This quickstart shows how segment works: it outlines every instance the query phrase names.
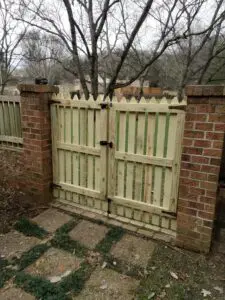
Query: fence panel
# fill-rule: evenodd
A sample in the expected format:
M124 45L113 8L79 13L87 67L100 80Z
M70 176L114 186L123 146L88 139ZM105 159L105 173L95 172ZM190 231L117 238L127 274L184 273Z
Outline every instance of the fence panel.
M101 140L107 140L107 110L101 110L102 99L96 102L91 98L88 101L84 100L71 100L69 96L67 97L60 95L54 99L59 101L51 106L52 126L53 156L53 164L54 182L55 186L54 195L62 201L69 201L69 203L84 206L102 211L107 211L106 191L107 147L99 145Z
M129 102L124 98L119 103L115 97L112 102L104 101L101 96L95 102L91 96L89 100L80 100L59 94L52 99L58 102L51 105L53 153L54 195L59 202L107 214L116 219L142 225L148 228L176 234L176 212L182 135L185 114L184 110L185 102L179 103L177 99L169 100L164 98L159 100L152 98L148 101L143 99L139 102L133 97Z
M22 147L23 141L22 135L21 120L20 101L20 97L18 96L0 96L0 146L5 147Z
M112 215L137 221L149 223L156 226L161 226L164 224L165 230L171 229L172 225L171 219L175 219L177 204L177 194L178 190L180 155L185 113L181 108L185 103L179 103L176 98L172 102L164 98L159 102L153 98L149 103L143 98L139 103L133 98L129 103L124 97L120 102L114 101L111 106L110 113L109 141L113 142L114 147L109 150L109 176L108 196L110 200L110 210Z

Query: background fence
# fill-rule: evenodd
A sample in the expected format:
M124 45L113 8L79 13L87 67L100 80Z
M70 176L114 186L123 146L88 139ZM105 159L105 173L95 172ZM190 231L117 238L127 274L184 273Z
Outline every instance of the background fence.
M22 147L23 142L22 133L21 121L20 100L20 96L0 96L0 147L18 147L18 148Z

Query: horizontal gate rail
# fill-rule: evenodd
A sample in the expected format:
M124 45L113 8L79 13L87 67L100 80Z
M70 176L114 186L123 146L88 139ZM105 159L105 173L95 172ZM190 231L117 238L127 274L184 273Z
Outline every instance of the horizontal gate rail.
M70 203L75 206L106 213L112 217L135 221L166 231L176 231L176 211L182 137L186 103L184 98L180 103L177 98L169 99L164 98L160 99L153 98L147 99L142 98L138 102L134 97L129 100L122 98L119 103L116 98L104 100L103 96L99 96L96 102L91 96L88 100L75 98L71 99L69 93L65 96L58 94L53 97L52 112L53 176L54 174L54 195L60 201Z

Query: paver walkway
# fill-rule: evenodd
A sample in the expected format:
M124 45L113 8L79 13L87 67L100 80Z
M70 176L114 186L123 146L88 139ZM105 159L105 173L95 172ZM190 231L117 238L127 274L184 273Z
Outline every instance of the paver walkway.
M16 300L20 299L29 300L37 299L48 300L64 300L68 299L81 300L103 300L162 299L176 300L187 299L195 300L208 299L225 299L223 286L214 284L216 288L211 288L207 297L203 297L202 290L207 287L203 283L203 273L207 272L203 263L199 264L197 271L200 275L196 274L189 280L190 276L186 272L185 268L198 265L199 256L195 257L190 254L184 255L179 251L174 251L149 239L133 235L118 228L71 216L55 209L49 209L32 220L40 228L45 229L48 233L44 238L38 239L32 231L28 234L28 227L24 233L13 231L5 235L0 235L0 300ZM194 292L187 286L190 282L196 290ZM204 282L211 284L212 280L207 278Z

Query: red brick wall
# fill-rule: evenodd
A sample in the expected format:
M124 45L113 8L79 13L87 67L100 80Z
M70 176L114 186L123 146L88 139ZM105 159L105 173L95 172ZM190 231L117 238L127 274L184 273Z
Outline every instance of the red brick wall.
M51 100L52 93L58 91L56 87L37 85L20 85L19 88L21 95L21 113L23 137L23 161L25 173L24 180L26 184L26 191L39 196L39 201L43 202L51 200L52 167L51 138L51 124L49 100Z
M49 100L51 100L52 93L58 92L58 88L44 85L20 85L19 88L21 95L21 117L23 137L23 147L20 152L12 151L14 150L1 150L1 161L8 161L8 164L2 165L2 169L0 166L0 182L4 185L6 181L9 186L20 190L28 194L34 195L35 201L44 202L49 201L51 197L52 169L51 152L51 130L50 109ZM5 179L3 181L3 175Z
M178 216L177 245L199 251L208 252L211 244L213 224L214 219L219 175L223 146L225 127L225 101L224 88L220 86L189 86L186 91L188 99L183 144L183 148L179 191L178 212Z

